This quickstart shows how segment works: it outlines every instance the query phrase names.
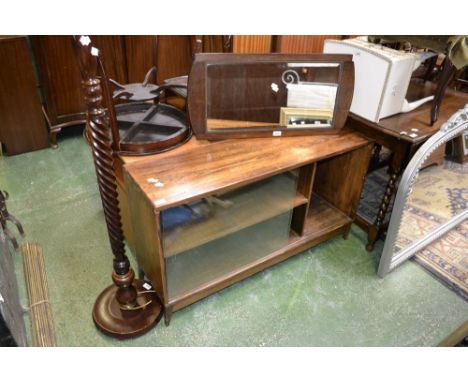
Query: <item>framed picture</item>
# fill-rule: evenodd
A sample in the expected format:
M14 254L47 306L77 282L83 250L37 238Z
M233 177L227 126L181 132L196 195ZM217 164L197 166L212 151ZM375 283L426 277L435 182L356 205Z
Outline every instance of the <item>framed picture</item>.
M333 110L314 109L287 107L282 107L280 110L280 125L290 128L321 128L330 127L333 116Z

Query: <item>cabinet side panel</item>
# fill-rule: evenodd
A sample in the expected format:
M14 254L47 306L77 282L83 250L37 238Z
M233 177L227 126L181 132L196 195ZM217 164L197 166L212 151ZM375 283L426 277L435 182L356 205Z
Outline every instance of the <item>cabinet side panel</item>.
M133 229L130 212L129 201L128 195L126 187L122 182L118 180L117 183L117 190L118 194L119 206L121 213L122 224L125 238L129 247L136 253L135 241L133 237Z
M365 146L347 153L319 162L317 166L314 188L315 192L344 213L349 216L354 215L359 201L363 185L365 175L369 165L370 156L372 148L372 142Z
M233 53L271 53L272 36L270 35L234 35L233 38Z
M72 43L72 36L66 35L55 35L51 36L31 36L42 89L45 97L46 109L52 124L54 125L65 121L68 115L84 112L85 108L84 101L81 92L81 83L79 70ZM121 36L90 36L94 46L100 50L107 74L111 78L121 83L127 83L126 66L123 45Z
M323 49L324 41L327 39L337 39L339 40L343 37L340 35L283 35L278 37L277 52L282 53L322 53Z
M0 57L1 61L0 80L0 141L6 145L6 152L10 155L18 154L45 148L49 146L47 130L41 108L41 104L34 74L29 48L25 37L0 38Z
M127 78L129 83L141 83L144 81L146 73L154 66L157 64L157 36L133 36L124 36L126 58L127 62ZM156 83L156 78L152 77L150 83Z
M146 199L141 191L128 174L124 170L125 179L128 195L128 202L132 227L134 248L135 249L139 267L143 270L164 303L167 303L166 283L164 265L164 259L162 251L161 235L159 221L159 213L156 212L150 202Z
M191 38L187 35L161 35L157 37L157 83L162 84L165 79L189 74L192 63L192 55Z

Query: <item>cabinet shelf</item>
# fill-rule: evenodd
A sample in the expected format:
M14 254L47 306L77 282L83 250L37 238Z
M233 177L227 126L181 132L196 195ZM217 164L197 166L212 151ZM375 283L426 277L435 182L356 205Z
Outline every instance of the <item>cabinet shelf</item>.
M217 239L287 212L298 206L306 204L308 199L297 191L297 179L290 173L284 173L240 189L221 195L222 199L233 203L228 207L212 205L210 215L204 220L176 228L163 234L164 251L166 258Z
M239 276L246 272L254 273L252 269L259 271L270 265L281 261L299 251L303 244L313 242L325 241L330 233L342 229L350 223L351 219L325 200L317 195L313 194L303 236L300 236L291 229L288 234L283 228L286 220L290 219L290 214L283 214L242 230L237 230L228 238L204 244L198 249L181 253L174 257L166 260L166 271L169 284L169 297L171 302L176 304L181 300L187 299L205 289L223 282L228 274L232 277ZM254 235L262 237L262 241L246 240ZM242 250L239 250L239 241L243 241ZM289 252L288 256L284 257L285 252Z
M351 223L352 219L348 216L316 194L314 193L312 197L311 203L305 223L303 236L307 237L309 240L313 240L326 233L333 231ZM296 237L300 237L297 234Z

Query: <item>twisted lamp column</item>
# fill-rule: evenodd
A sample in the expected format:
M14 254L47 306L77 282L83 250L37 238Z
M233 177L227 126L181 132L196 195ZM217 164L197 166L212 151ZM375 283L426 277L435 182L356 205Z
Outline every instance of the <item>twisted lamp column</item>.
M119 338L126 338L141 335L154 326L160 319L162 315L162 305L154 289L147 290L144 280L135 279L134 272L125 253L124 236L122 227L113 157L113 136L109 118L103 106L103 93L100 79L97 75L98 61L98 51L90 46L83 43L83 38L78 43L82 80L87 108L87 120L86 127L91 147L111 248L114 255L112 280L114 284L105 289L98 297L95 303L93 311L93 319L97 327L106 334Z

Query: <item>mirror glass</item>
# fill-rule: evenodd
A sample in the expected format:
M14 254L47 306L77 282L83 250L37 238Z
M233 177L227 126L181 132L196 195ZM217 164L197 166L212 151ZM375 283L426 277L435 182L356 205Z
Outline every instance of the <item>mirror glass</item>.
M466 167L454 162L447 161L442 165L430 165L431 161L425 161L403 209L402 219L395 242L394 256L396 256L412 244L423 238L465 210L467 202L468 191L468 177L466 177ZM462 261L466 253L466 248L459 244L463 242L462 231L468 232L468 222L464 222L457 231L457 229L452 230L440 239L428 245L424 250L416 255L418 260L429 263L436 261L445 261L448 267L452 262Z
M207 66L206 79L206 100L207 130L215 131L229 129L254 129L278 126L290 129L301 129L332 128L340 71L340 63L319 63L256 62L254 63L211 64Z

